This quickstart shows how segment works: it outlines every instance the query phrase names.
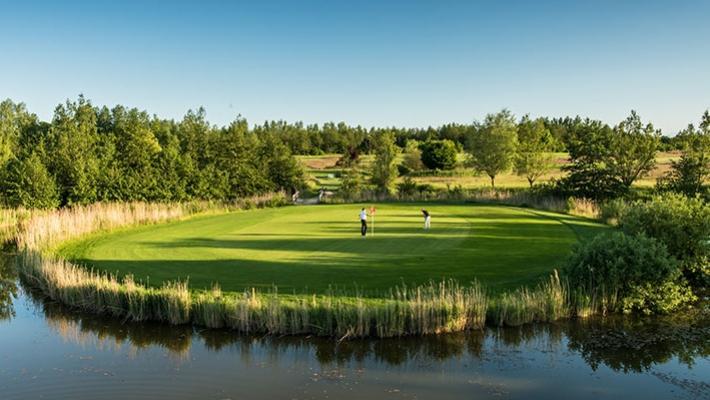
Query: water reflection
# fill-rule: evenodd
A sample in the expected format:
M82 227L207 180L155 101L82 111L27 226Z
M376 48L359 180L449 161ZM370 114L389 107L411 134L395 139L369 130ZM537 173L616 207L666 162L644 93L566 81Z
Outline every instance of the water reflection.
M532 347L558 353L566 350L579 354L594 371L602 365L621 372L643 372L658 364L664 363L675 357L683 364L692 367L696 359L710 356L710 320L706 311L680 317L654 318L637 318L623 317L569 321L553 324L530 325L518 328L503 328L460 334L379 340L338 341L313 337L242 336L226 330L205 330L184 326L172 326L156 323L135 323L77 313L54 303L47 303L35 296L31 296L50 327L66 341L83 345L121 348L128 346L133 354L152 346L163 348L176 358L189 359L192 342L197 341L209 351L217 352L235 349L247 361L255 348L275 358L294 352L310 353L321 365L338 365L369 360L396 367L411 362L437 362L464 357L479 359L501 347L513 348Z
M18 290L16 282L17 278L13 258L0 255L0 321L14 317L13 299L17 297L17 290Z

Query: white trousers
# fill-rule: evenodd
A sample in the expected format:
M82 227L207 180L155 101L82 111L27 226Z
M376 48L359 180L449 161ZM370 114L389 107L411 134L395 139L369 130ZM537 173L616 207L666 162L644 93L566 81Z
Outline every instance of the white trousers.
M427 216L426 218L425 216L424 229L430 229L431 222L430 220L430 216Z

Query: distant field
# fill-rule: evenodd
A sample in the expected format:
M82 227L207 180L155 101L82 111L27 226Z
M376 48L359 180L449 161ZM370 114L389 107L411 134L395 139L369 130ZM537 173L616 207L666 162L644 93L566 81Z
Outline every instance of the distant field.
M432 230L427 233L422 229L421 204L387 204L378 205L375 236L360 237L357 204L287 207L200 217L176 223L148 226L94 237L66 245L60 252L71 259L111 273L129 274L155 285L168 280L189 279L190 288L203 289L217 281L224 290L240 290L251 287L267 289L277 284L281 293L302 292L325 292L330 285L352 289L356 286L364 290L380 292L402 283L413 285L452 277L464 284L477 279L495 291L531 284L561 265L573 244L607 229L602 225L569 216L501 206L426 204L433 217Z
M315 156L297 156L303 165L310 178L311 186L315 188L324 188L328 190L337 190L340 185L340 175L343 170L334 165L340 157L339 153ZM437 188L460 185L465 188L490 187L490 180L488 176L477 174L470 168L460 168L455 171L455 176L423 176L412 178L420 184L430 184ZM641 187L650 187L655 185L657 179L662 176L670 169L671 161L676 160L681 156L678 152L663 152L658 154L656 167L649 176L637 181L635 185ZM527 179L509 172L496 177L496 186L502 188L514 188L529 187ZM562 166L568 163L568 153L554 153L556 167L550 173L540 178L538 182L545 182L555 178L559 178L563 176ZM361 167L366 170L372 161L373 156L367 155L362 157Z

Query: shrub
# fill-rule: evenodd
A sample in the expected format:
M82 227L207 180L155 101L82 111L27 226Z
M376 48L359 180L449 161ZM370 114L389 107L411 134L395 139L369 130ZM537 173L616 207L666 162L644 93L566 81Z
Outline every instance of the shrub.
M612 225L616 225L620 222L621 217L628 208L628 202L621 198L617 198L619 199L614 199L604 202L599 205L599 218L606 223Z
M683 273L694 287L706 287L710 281L710 246L708 242L710 238L710 208L701 198L689 198L676 194L666 194L661 196L657 196L646 202L639 201L632 203L622 215L619 222L623 231L632 234L643 234L659 241L665 245L672 256L679 260Z
M577 246L570 257L564 270L571 287L578 295L581 293L594 299L597 305L605 311L640 311L646 313L665 313L673 310L684 303L695 299L681 276L678 263L669 253L665 246L657 240L640 235L628 235L622 232L617 232L610 235L601 235L588 242Z
M441 141L427 141L421 145L421 160L427 168L437 170L452 170L456 165L457 150L455 144L448 140L443 140Z
M416 194L417 190L417 185L415 181L409 177L405 177L402 182L397 184L397 191L400 198L405 198L410 197Z

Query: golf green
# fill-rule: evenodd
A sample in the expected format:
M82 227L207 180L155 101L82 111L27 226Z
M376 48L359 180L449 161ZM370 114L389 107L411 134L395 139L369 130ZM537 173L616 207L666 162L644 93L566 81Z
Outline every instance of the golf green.
M570 216L505 206L385 203L377 205L373 234L361 238L358 215L362 205L337 205L297 206L194 217L184 221L141 227L95 236L67 244L60 252L68 258L98 269L121 275L132 274L138 279L155 286L166 280L189 279L190 287L197 289L208 288L218 282L224 291L241 290L249 287L270 288L276 285L281 293L325 292L329 286L375 293L403 283L410 285L451 278L466 283L476 279L495 291L531 284L560 266L574 244L606 229L603 225ZM431 231L423 230L422 207L426 207L432 217Z

